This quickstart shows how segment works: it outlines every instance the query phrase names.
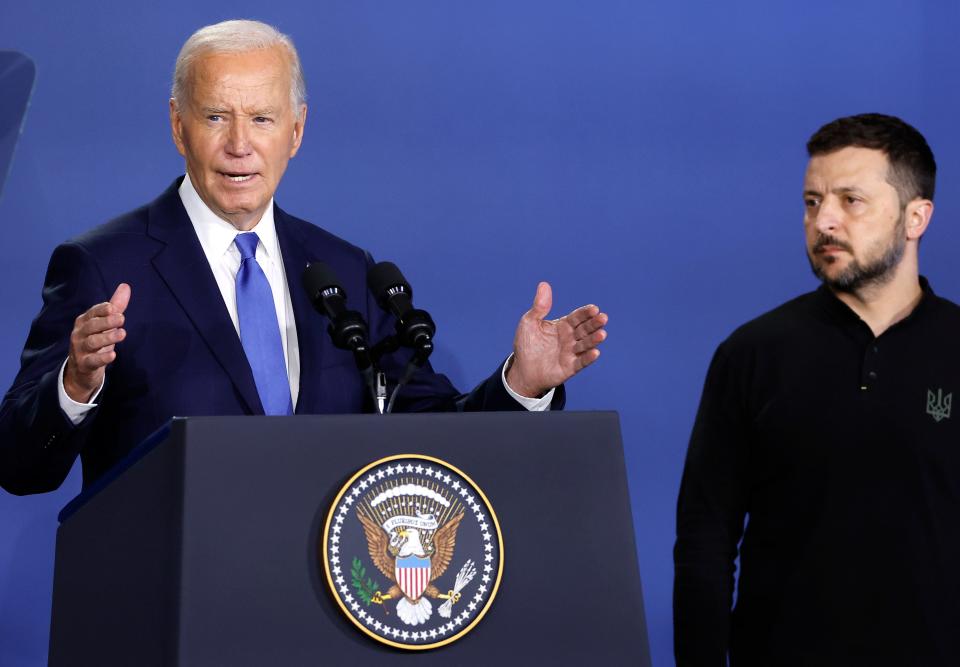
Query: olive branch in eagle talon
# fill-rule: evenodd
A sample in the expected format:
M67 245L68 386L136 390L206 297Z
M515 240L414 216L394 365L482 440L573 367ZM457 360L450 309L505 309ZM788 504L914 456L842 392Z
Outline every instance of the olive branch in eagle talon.
M374 599L378 592L379 584L368 577L364 580L366 576L366 571L358 557L354 557L352 561L351 576L354 590L358 597L368 606L372 602L380 604L380 602Z
M387 600L398 599L398 611L407 623L415 625L429 617L431 609L428 602L418 614L406 610L418 608L424 597L456 600L460 596L452 591L443 593L433 584L447 569L453 557L457 530L465 514L461 511L438 528L427 545L422 544L419 530L409 527L392 534L387 532L365 513L358 511L357 516L363 527L367 541L369 554L374 564L392 584L385 594L377 589L371 597L371 603L382 604ZM396 580L396 562L398 557L411 556L430 557L430 582L425 588L421 597L410 599L402 591Z

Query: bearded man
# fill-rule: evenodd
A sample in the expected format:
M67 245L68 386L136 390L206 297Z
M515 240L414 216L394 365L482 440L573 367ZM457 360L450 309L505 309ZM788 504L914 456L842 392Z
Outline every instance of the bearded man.
M678 665L781 666L960 665L960 427L949 409L960 380L960 307L936 295L918 270L918 248L932 217L936 164L925 138L909 124L887 115L866 114L834 120L812 135L803 192L807 256L821 286L738 328L717 350L709 369L689 447L678 501L674 599L675 649ZM733 607L735 561L739 554L741 569Z

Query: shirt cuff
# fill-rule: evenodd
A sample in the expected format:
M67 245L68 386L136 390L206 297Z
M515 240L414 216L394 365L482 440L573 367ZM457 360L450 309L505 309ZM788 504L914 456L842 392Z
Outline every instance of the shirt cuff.
M91 403L80 403L75 401L68 396L64 387L64 374L67 361L66 359L60 369L58 379L58 392L60 408L73 425L78 425L96 405L96 400L104 386L103 380L100 386L91 398Z
M506 375L507 370L510 366L513 359L513 353L502 366L501 376L502 382L505 389L511 397L523 406L527 411L550 411L550 407L555 393L555 388L549 390L542 398L532 398L523 396L513 391L507 382Z

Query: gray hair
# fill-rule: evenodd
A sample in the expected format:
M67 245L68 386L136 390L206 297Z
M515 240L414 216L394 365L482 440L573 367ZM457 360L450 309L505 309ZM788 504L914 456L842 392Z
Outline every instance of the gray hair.
M248 20L229 20L201 28L191 35L179 52L175 65L171 95L179 109L180 100L189 100L189 86L192 68L195 62L200 56L210 53L241 53L283 45L290 57L291 73L291 108L297 116L301 107L306 101L306 88L299 57L291 38L269 25L258 21Z

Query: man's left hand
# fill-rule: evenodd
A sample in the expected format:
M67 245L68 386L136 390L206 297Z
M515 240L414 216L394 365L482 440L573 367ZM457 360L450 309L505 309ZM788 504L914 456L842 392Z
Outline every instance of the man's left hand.
M540 397L595 361L601 355L597 347L606 337L605 326L609 318L595 305L583 306L556 320L544 320L552 307L552 290L548 283L540 282L532 308L523 315L517 328L514 343L514 358L506 376L507 382L513 391L525 397Z

